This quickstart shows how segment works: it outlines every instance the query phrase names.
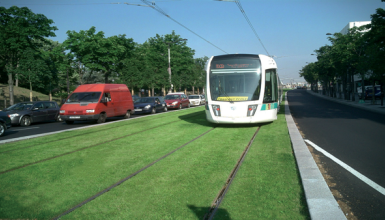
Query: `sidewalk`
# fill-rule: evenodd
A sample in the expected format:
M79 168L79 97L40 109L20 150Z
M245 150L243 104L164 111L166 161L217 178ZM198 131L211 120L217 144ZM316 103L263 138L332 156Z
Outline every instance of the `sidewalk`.
M357 99L357 101L353 101L336 98L326 96L319 93L316 93L310 90L307 90L308 93L322 98L336 102L347 105L352 106L374 112L382 114L385 114L385 100L384 102L384 106L381 106L379 100L377 100L377 103L379 104L370 104L370 100L366 100L366 102L364 103L359 103Z

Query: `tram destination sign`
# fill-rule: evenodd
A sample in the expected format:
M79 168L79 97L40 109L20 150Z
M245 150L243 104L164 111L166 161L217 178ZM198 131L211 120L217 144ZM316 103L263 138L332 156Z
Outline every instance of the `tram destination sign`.
M259 59L218 59L220 60L216 60L212 61L211 68L212 69L253 69L260 68L260 63Z

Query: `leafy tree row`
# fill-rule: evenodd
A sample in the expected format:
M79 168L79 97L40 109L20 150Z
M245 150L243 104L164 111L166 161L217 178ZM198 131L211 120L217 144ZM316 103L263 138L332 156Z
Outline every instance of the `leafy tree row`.
M55 36L56 27L52 26L53 21L41 14L35 14L26 7L20 8L13 6L8 9L0 6L0 82L9 84L10 104L14 104L13 86L21 86L31 89L30 98L32 100L32 89L45 93L49 93L51 98L52 92L64 98L76 85L88 83L124 83L134 92L140 89L149 89L149 95L154 95L155 89L160 90L165 94L172 84L174 90L198 89L204 87L205 81L204 66L208 58L193 58L195 51L186 45L186 41L174 32L163 36L156 35L142 44L135 43L133 39L122 35L106 37L102 31L96 32L96 28L92 26L89 30L73 31L67 31L67 38L62 44L46 38ZM170 51L171 60L170 65L172 71L171 84L168 69L168 51Z
M355 27L350 29L348 34L344 35L340 33L336 33L331 37L328 38L332 45L326 45L321 47L315 51L317 58L317 62L311 63L303 67L300 71L300 76L303 76L307 82L311 83L312 90L318 90L318 82L322 83L324 92L331 96L336 96L336 82L342 83L344 96L346 99L355 98L350 94L354 93L353 88L355 75L359 75L361 79L361 88L365 88L365 82L371 82L373 86L375 82L385 86L385 64L384 60L385 54L385 10L381 8L376 10L376 14L371 15L371 24L366 25L359 27ZM361 99L364 95L363 91Z

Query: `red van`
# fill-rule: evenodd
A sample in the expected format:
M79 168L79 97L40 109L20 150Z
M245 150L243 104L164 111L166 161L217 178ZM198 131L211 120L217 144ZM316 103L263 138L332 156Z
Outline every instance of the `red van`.
M134 107L131 93L125 84L85 84L77 87L74 92L70 94L70 95L60 109L60 117L68 124L72 124L76 121L93 120L98 122L96 123L104 123L107 117L124 116L124 118L129 118L134 112Z

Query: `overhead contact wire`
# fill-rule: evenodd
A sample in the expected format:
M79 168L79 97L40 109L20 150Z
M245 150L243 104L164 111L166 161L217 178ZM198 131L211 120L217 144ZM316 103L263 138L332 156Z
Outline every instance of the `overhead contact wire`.
M154 6L150 3L145 0L140 0L144 3L149 6L163 15L167 17L173 21L186 29L192 33L208 43L216 48L220 50L226 54L228 54L228 53L212 43L201 36L184 25L174 19L166 13L158 6Z
M235 2L243 15L249 25L257 38L266 52L269 57L270 55L262 42L257 33L255 29L251 23L242 6L241 5L240 1L239 0L235 0Z

